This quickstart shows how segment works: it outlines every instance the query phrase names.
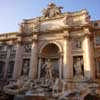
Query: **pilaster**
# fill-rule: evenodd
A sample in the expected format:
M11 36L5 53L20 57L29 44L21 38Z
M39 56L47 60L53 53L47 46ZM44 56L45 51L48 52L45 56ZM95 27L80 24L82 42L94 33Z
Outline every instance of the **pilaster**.
M13 77L14 79L18 78L21 74L22 69L23 57L22 58L23 54L23 47L19 41L16 45L16 52L15 61L14 68Z
M93 45L90 39L90 35L91 35L89 31L88 32L86 28L85 33L85 34L83 42L83 52L84 66L84 71L85 77L89 78L90 79L94 79L95 77L95 69L94 62L94 58Z
M62 76L63 72L62 74L63 70L62 72L63 66L63 57L62 53L60 53L59 64L59 78L62 79L63 78Z
M41 58L39 58L38 64L39 62L38 67L38 79L40 79L40 75L41 69Z
M5 63L4 75L4 79L6 79L7 75L7 71L9 66L9 61L10 53L10 49L7 50L7 55Z
M69 36L68 35L64 37L64 53L63 57L64 55L63 60L63 65L64 63L63 67L64 66L63 70L65 71L63 71L64 75L63 73L64 79L68 79L66 80L74 78L73 77L73 64L72 57L72 53L71 40ZM66 34L69 34L67 31Z
M33 42L32 47L31 54L30 67L29 76L31 79L35 79L37 74L37 68L38 60L37 49L38 51L37 46L37 35L34 35L33 38Z

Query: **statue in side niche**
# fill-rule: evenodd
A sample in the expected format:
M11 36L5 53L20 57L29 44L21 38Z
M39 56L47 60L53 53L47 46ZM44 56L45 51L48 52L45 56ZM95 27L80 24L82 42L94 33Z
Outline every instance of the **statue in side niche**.
M78 79L83 79L83 75L82 64L83 63L81 59L80 61L80 58L77 58L77 61L74 65L75 75L76 79L80 78Z
M43 16L46 17L51 18L49 17L54 17L61 14L61 11L62 7L58 7L53 3L49 3L47 9L43 9L42 13L43 11Z
M4 92L8 94L15 95L20 93L24 93L25 91L29 90L31 85L31 81L28 76L27 73L28 70L26 66L24 66L23 71L23 75L18 78L16 82L10 82L9 84L4 87Z

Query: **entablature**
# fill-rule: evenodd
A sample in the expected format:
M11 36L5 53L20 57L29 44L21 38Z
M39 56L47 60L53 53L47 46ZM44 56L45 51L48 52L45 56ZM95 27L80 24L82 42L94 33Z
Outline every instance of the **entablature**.
M61 13L60 9L62 8L57 7L55 4L51 4L47 6L50 6L49 8L43 10L45 11L43 14L43 16L32 19L24 19L22 23L20 25L20 33L28 34L35 33L39 33L53 31L57 31L58 29L58 31L71 28L75 29L80 27L87 26L85 25L91 26L91 23L89 14L87 10L85 9L75 12L69 12ZM59 13L60 14L53 12L54 11L58 11ZM48 10L49 13L48 14L46 13L47 11ZM54 6L52 8L51 5ZM50 12L52 11L53 13Z
M17 38L17 36L18 32L14 32L10 33L0 34L0 41L5 41L12 40L16 40Z

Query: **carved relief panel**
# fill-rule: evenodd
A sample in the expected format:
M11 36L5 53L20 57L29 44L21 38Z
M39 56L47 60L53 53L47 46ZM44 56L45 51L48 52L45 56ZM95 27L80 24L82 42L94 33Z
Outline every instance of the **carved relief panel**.
M24 47L24 52L27 53L31 53L31 48L32 44L28 43L23 45Z
M74 38L72 41L72 48L75 49L82 49L82 39L80 38Z

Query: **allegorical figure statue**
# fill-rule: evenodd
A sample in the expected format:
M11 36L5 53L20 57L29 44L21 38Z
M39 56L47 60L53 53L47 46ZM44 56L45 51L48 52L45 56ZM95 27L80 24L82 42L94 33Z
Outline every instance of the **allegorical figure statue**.
M58 7L53 3L49 3L48 8L47 9L43 9L43 12L42 10L44 17L49 17L47 18L54 17L61 14L61 11L62 7Z
M19 24L20 28L19 29L20 33L25 33L25 27L23 23Z
M27 74L27 70L28 72L27 66L24 66L23 71L23 75L18 78L16 82L11 82L7 85L4 87L4 91L5 93L13 95L18 94L24 92L29 89L30 85L30 81L28 75Z
M76 78L82 79L83 77L82 62L79 57L78 59L77 57L77 61L74 65L75 75Z

